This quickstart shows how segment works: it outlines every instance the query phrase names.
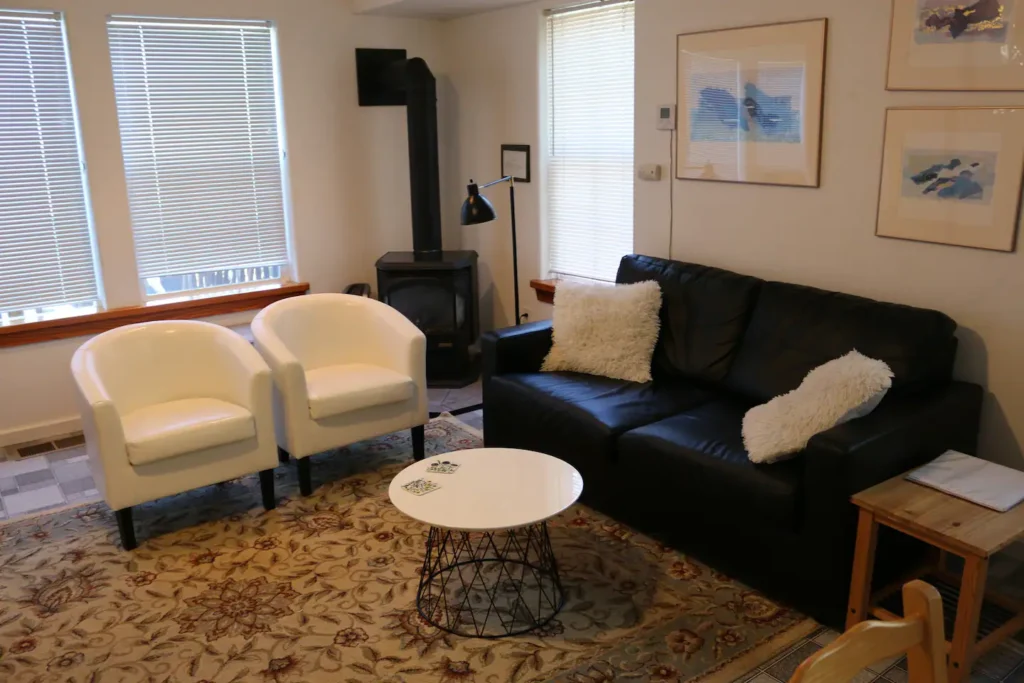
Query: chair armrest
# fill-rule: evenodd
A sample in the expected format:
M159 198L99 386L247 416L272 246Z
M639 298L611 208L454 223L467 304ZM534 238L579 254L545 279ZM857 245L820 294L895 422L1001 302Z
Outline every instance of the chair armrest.
M257 432L266 427L273 429L273 379L270 369L263 357L241 334L225 329L226 334L217 335L217 345L220 351L220 372L225 376L224 389L231 400L248 409L256 421ZM263 438L262 434L257 433L258 437Z
M820 523L826 526L836 522L836 516L852 509L848 502L851 495L930 461L949 448L972 454L976 450L983 391L978 385L961 382L953 382L940 389L906 396L888 396L870 415L837 426L813 437L804 452L804 483L807 519L810 524Z
M270 409L270 395L272 388L271 369L257 350L247 341L235 332L225 329L227 334L217 334L217 344L219 351L219 372L223 373L226 381L224 389L234 402L257 414Z
M300 411L295 415L308 416L308 393L305 377L305 372L298 360L273 330L261 317L261 313L252 321L251 326L256 349L270 368L273 376L273 382L282 398L286 412Z
M552 321L547 320L491 331L481 336L481 343L484 383L494 376L505 374L538 372L553 343L552 334Z
M72 359L71 367L77 391L76 396L82 418L84 434L91 467L97 486L106 498L106 481L130 467L127 455L126 440L119 411L101 383L95 370L92 354L88 349L78 349Z
M373 329L365 331L370 334L366 342L373 345L376 364L393 370L410 377L425 391L426 385L426 338L424 333L402 313L388 305L378 302L373 302L372 313Z

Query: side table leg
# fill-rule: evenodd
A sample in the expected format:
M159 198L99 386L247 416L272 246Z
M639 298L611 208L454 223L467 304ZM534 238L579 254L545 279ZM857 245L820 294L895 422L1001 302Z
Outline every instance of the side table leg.
M873 572L878 531L878 522L869 510L859 509L858 528L856 542L846 627L848 629L867 618L870 604Z
M969 680L982 606L983 604L989 563L987 558L968 556L965 560L965 565L957 608L955 624L949 661L949 683L958 683Z

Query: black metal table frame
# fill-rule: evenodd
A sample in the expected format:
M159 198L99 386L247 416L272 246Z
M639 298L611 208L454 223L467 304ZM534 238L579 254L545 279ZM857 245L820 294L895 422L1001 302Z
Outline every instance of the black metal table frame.
M526 526L496 531L462 531L431 527L428 534L425 557L416 598L417 610L425 621L446 632L466 637L497 638L524 634L539 628L551 621L565 604L565 596L545 521ZM524 596L524 588L530 579L536 581L536 601ZM504 609L496 603L499 593L513 600L511 609ZM496 576L491 580L483 575L484 568L498 564ZM471 601L482 593L486 598L486 604L474 606ZM499 629L487 628L492 615L496 616ZM468 582L462 570L470 566ZM478 620L476 614L482 610L483 618ZM550 582L550 593L543 587Z

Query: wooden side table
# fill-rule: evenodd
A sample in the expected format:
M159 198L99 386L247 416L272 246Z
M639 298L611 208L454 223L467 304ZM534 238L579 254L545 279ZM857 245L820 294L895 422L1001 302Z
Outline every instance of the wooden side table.
M890 527L937 547L940 551L939 571L944 569L945 552L964 557L965 566L960 586L952 640L947 642L949 657L949 681L955 683L968 680L971 667L978 658L1024 627L1024 606L1002 596L985 592L989 557L1024 535L1024 503L1005 513L1000 513L907 480L901 475L855 495L851 501L859 507L859 520L848 614L846 624L847 629L871 616L883 619L896 619L897 615L877 605L871 591L875 551L879 524ZM978 630L982 607L986 599L1014 615L978 640ZM929 568L925 568L920 575L928 574Z

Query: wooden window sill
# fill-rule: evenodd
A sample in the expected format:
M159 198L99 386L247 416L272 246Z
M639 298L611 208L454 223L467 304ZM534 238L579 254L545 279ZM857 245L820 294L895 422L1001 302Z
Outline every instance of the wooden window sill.
M273 288L256 290L219 296L203 297L191 300L144 306L118 308L85 315L0 327L0 348L17 346L95 334L125 325L149 321L194 319L251 310L261 309L276 301L305 294L309 289L309 283L295 283Z
M539 280L541 279L535 279L530 281L530 286L535 290L536 296L538 301L549 304L553 304L557 280L551 279Z

